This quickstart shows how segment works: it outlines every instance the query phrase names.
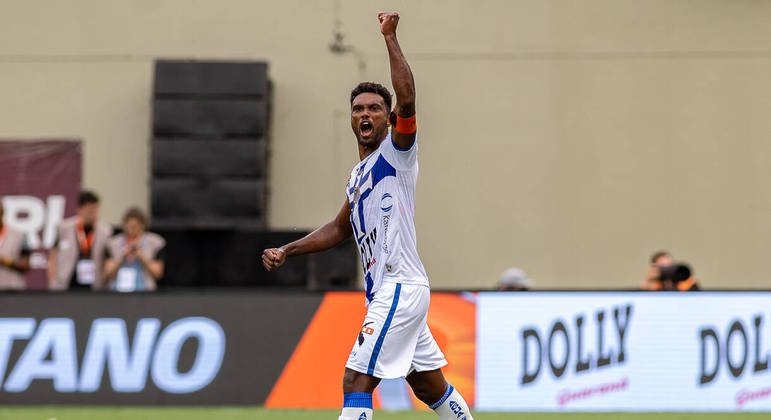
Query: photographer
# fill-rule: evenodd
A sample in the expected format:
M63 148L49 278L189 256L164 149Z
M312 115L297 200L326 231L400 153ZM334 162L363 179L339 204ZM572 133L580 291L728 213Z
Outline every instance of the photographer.
M3 223L4 212L1 197L0 200L0 290L22 290L26 288L26 284L22 274L26 272L30 268L29 261L30 251L26 244L25 234L23 232L13 228Z
M125 214L123 220L123 233L111 238L108 245L109 258L105 264L105 278L110 290L125 292L150 291L157 289L157 282L163 275L164 270L163 251L166 242L162 237L154 233L146 232L147 219L143 211L137 208L131 208Z
M651 256L651 264L646 273L646 278L642 288L651 291L695 291L700 289L697 280L693 277L691 269L686 263L675 263L671 255L665 251L660 251Z
M82 191L79 196L77 214L73 217L61 221L57 229L57 237L54 245L49 252L48 261L48 287L52 290L98 290L104 287L102 274L107 242L113 231L111 225L99 220L100 206L99 196L90 191Z
M650 259L650 264L647 270L646 269L645 279L641 287L644 290L661 290L659 279L660 273L659 268L673 265L673 259L670 253L662 250L653 254Z

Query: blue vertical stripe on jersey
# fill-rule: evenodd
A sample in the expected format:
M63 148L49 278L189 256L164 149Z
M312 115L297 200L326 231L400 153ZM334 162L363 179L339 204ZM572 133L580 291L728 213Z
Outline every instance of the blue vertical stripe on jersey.
M389 176L396 176L396 169L380 154L368 174L361 177L359 183L359 187L363 184L368 176L372 176L372 188L362 192L358 202L361 203L368 197L380 181ZM364 206L359 203L358 215L352 215L352 217L359 217L362 232L358 232L357 241L360 244L362 240L366 237L367 230L365 226L364 217Z
M385 322L382 328L373 350L369 364L367 375L373 375L376 361L380 351L387 332L389 328L396 310L400 294L401 287L401 283L397 283L392 304Z
M374 282L371 276L371 273L368 272L365 277L366 284L366 288L365 295L367 302L371 302L372 301L374 297L372 293L372 289L374 285Z

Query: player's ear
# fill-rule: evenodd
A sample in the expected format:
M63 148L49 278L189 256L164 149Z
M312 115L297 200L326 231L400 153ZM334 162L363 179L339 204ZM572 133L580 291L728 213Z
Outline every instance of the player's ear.
M389 114L388 121L388 126L395 126L397 120L397 116L396 112L392 110Z

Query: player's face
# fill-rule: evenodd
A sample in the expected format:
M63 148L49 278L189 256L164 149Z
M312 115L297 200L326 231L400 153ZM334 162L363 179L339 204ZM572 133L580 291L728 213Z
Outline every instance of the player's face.
M375 147L386 137L388 130L388 110L382 97L376 93L364 92L355 97L351 107L351 126L359 144L363 146L371 147Z

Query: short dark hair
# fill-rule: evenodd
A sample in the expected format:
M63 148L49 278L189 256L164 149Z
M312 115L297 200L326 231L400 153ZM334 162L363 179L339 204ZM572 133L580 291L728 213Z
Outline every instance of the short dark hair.
M364 93L374 93L380 95L383 99L387 108L386 112L389 112L391 109L392 97L388 89L382 85L374 82L361 82L351 91L350 100L350 104L352 105L354 100L359 94Z
M79 195L78 202L78 206L81 207L88 204L99 204L99 198L97 194L91 191L87 190L83 190Z
M651 264L655 264L658 259L665 256L670 256L671 258L671 254L668 251L662 250L656 252L652 255L650 260Z
M144 227L147 227L147 217L145 213L140 208L136 207L130 207L126 212L123 217L123 221L124 223L131 219L135 219L139 221Z

